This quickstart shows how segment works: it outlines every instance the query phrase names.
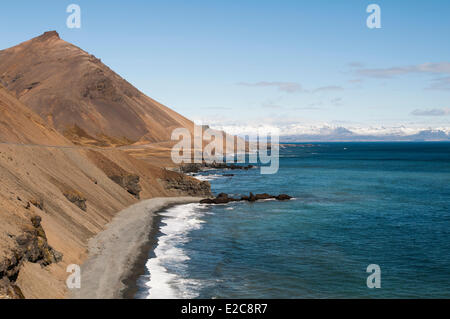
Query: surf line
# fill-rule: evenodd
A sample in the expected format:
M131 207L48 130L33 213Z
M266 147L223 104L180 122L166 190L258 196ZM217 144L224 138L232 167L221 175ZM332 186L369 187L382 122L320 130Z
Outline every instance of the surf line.
M192 305L189 302L187 306L182 306L181 313L184 314L206 314L210 317L212 317L214 314L215 308L217 307L213 306L198 306Z

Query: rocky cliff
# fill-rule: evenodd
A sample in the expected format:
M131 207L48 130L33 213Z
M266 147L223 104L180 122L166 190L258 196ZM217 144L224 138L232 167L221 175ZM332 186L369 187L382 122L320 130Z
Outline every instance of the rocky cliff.
M50 126L6 89L0 86L0 169L0 298L64 298L66 294L65 281L67 277L66 268L68 264L82 264L86 257L88 240L103 229L119 211L141 199L196 194L203 196L210 191L208 185L175 172L169 171L133 157L118 148L86 148L75 145Z

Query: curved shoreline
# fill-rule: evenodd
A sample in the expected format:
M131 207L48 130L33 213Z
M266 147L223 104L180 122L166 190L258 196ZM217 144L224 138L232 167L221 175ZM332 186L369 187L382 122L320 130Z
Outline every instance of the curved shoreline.
M153 228L156 212L173 205L184 204L197 202L202 198L192 197L172 197L168 198L155 198L142 201L123 210L107 225L105 230L89 240L89 256L81 268L81 288L72 290L69 297L76 299L120 299L126 297L131 298L130 288L124 282L130 283L137 275L132 273L136 270L137 264L147 251L151 240L150 234L157 230Z

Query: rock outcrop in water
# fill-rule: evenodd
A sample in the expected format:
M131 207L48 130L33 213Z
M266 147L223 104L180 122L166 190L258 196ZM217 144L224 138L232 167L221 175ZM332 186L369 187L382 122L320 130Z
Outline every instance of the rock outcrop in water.
M221 193L215 198L210 198L204 199L199 202L202 204L226 204L231 202L246 201L250 202L254 202L258 200L262 200L275 199L280 201L289 200L293 198L286 194L281 194L276 196L265 193L261 194L257 194L255 195L251 192L249 196L242 196L239 198L234 198L225 193Z

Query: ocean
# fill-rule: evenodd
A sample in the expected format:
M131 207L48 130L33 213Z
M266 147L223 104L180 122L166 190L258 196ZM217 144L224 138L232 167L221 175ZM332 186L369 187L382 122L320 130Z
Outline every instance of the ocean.
M216 206L193 204L172 207L160 212L159 232L154 249L150 251L145 274L138 279L139 291L135 298L450 298L450 142L405 143L315 143L290 145L280 150L280 169L276 175L261 175L259 169L227 171L213 170L201 173L198 178L211 181L214 194L223 192L233 195L253 193L288 194L295 198L289 201L239 202ZM371 264L379 265L381 272L381 288L368 289L366 268ZM235 176L222 176L231 173Z

